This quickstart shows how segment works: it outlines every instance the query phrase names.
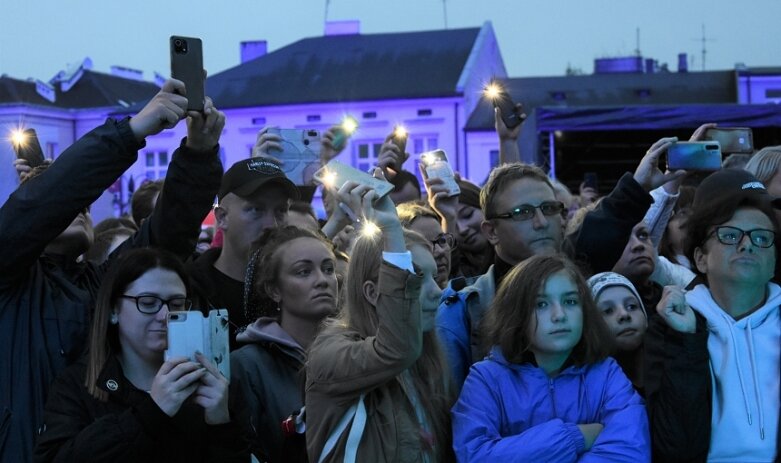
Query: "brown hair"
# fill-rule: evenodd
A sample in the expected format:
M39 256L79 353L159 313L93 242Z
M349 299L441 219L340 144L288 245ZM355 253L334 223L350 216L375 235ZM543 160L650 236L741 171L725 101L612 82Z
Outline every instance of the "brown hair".
M511 163L499 166L493 169L490 174L488 179L480 192L480 205L486 220L496 214L494 203L495 199L510 182L526 178L540 181L548 185L555 194L555 190L548 176L537 166L521 163Z
M133 221L140 227L142 221L151 215L157 202L152 200L157 196L162 193L163 185L163 180L157 180L144 183L133 193L131 200L131 208Z
M261 316L272 317L278 317L277 303L268 296L267 288L278 284L281 263L280 252L290 242L299 238L310 238L322 242L330 251L335 252L334 244L320 233L307 229L290 226L285 226L266 230L258 241L253 243L245 288L245 315L250 322Z
M453 403L447 363L435 329L423 334L423 347L420 357L409 369L423 409L427 413L436 441L440 455L450 455L452 441L449 410ZM321 335L332 335L347 330L355 331L363 338L376 335L378 327L378 320L375 309L364 296L363 285L366 281L378 282L382 256L383 239L381 235L375 236L362 236L357 239L350 260L346 286L346 303L339 315ZM404 236L407 248L419 246L432 253L432 244L417 232L405 229Z
M141 248L127 251L112 265L103 280L96 297L95 308L91 326L85 383L89 394L99 400L104 402L108 400L108 393L98 387L97 381L106 363L111 356L117 354L121 349L118 326L109 323L111 315L121 296L133 282L150 270L157 268L168 270L176 273L183 282L189 295L190 290L189 279L183 264L176 256L165 250L149 248Z
M561 271L566 272L576 285L583 313L583 329L581 338L572 350L571 358L577 366L599 362L608 356L611 348L608 342L609 336L586 282L573 262L561 255L553 256L534 256L525 260L513 268L504 278L490 308L486 314L484 324L486 351L495 345L500 347L505 358L511 363L523 363L530 352L531 342L528 329L535 319L535 303L539 293L547 281L552 275Z
M427 217L435 219L439 223L440 219L436 212L426 204L419 201L412 201L410 202L406 202L401 204L396 207L397 213L402 226L406 228L411 226L416 219L423 217Z

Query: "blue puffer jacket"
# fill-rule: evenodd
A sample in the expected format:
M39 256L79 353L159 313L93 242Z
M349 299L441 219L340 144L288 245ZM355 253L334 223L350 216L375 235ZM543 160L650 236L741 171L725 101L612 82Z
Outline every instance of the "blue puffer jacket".
M611 358L593 365L566 367L556 378L549 378L544 371L531 363L513 364L506 361L499 348L495 346L487 359L472 366L458 401L453 409L453 442L458 461L543 462L650 462L650 441L647 415L641 397L637 394L617 363ZM601 423L604 428L589 451L585 451L584 439L576 424Z

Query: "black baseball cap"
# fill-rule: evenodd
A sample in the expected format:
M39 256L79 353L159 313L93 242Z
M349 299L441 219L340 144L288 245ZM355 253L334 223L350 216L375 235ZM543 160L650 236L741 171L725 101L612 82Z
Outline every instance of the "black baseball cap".
M770 195L762 182L749 172L742 169L729 168L720 170L706 177L697 188L692 208L696 210L707 204L731 204L728 208L735 209L746 199L753 199L769 203L777 209L781 209L781 198L776 198Z
M264 185L277 184L284 188L293 199L299 199L300 193L295 184L287 178L278 163L266 158L249 158L233 164L223 176L217 196L220 202L229 192L241 197L246 197L252 194Z

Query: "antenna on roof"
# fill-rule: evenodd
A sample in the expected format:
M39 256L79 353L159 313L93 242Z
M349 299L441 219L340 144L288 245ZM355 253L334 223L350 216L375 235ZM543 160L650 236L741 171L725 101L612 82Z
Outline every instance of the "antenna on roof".
M697 39L691 39L694 40L701 41L702 47L701 52L702 66L702 70L705 71L706 67L707 43L708 42L712 42L716 40L706 37L705 25L703 22L702 27L702 34L701 38Z
M325 0L325 7L324 20L324 24L326 24L328 20L328 12L330 4L330 0Z
M446 29L448 29L447 7L447 0L442 0L443 6L444 27Z
M636 44L635 55L639 57L643 55L641 53L640 40L640 29L638 26L636 29Z

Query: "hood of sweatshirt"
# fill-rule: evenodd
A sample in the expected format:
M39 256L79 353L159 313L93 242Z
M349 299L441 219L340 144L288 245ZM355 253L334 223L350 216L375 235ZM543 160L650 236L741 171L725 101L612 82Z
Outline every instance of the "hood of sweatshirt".
M275 318L269 317L260 317L253 323L247 326L245 330L237 335L236 339L240 343L269 343L277 345L283 351L298 359L303 363L306 357L306 351L281 327Z
M721 462L734 461L770 461L774 458L779 412L779 380L781 372L781 320L778 313L781 302L781 286L770 283L767 289L767 299L762 306L749 315L737 320L723 310L716 302L707 286L700 284L686 294L688 304L706 319L709 333L708 342L713 391L711 445L708 460Z

